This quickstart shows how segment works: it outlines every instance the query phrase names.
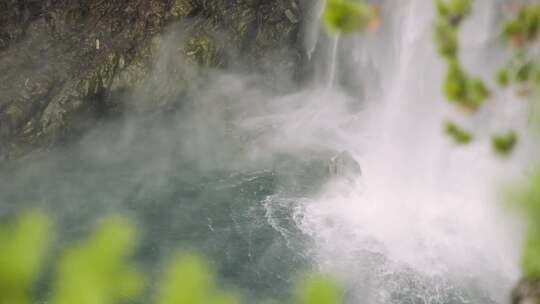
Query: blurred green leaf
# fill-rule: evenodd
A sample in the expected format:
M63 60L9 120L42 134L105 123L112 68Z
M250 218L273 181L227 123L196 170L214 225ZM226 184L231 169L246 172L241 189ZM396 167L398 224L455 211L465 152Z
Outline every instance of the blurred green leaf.
M525 242L525 246L523 251L522 262L523 275L527 278L540 278L540 231L533 232L529 230L528 237Z
M506 40L513 46L518 47L522 47L536 39L540 30L540 4L535 4L537 5L523 6L515 18L509 20L504 24L502 33Z
M437 14L435 24L434 39L440 55L447 60L447 71L443 86L443 91L447 100L469 111L475 111L482 105L489 95L489 91L484 83L481 79L472 77L465 72L460 63L458 57L459 44L458 33L458 28L462 20L471 13L471 0L435 0ZM453 136L461 141L466 137Z
M468 106L476 109L483 104L483 103L489 96L489 92L484 83L481 79L478 78L468 79L468 96L467 98Z
M205 262L195 255L190 255L178 254L167 267L157 298L156 304L235 304L240 302L235 295L221 291L216 287L213 276Z
M511 130L504 134L492 136L492 145L493 149L498 155L503 156L508 156L512 152L515 147L517 143L517 134Z
M521 211L527 222L527 238L524 245L522 260L522 265L523 275L527 278L540 278L540 170L537 169L524 185L518 185L518 188L514 189L511 192L507 200L514 203L520 212Z
M439 17L436 21L435 26L435 40L438 47L438 51L440 55L449 60L456 58L457 54L458 42L457 30L444 18Z
M471 8L471 0L450 0L447 5L451 15L456 16L462 16L462 17L466 16L470 14Z
M470 78L463 70L457 60L451 60L448 64L448 68L443 89L447 99L465 109L474 111L478 109L485 101L489 97L489 92L482 80L478 78Z
M327 29L333 32L346 33L358 32L364 30L377 21L378 17L376 11L370 6L361 2L349 0L327 0L323 18L325 24Z
M111 304L135 298L141 292L143 284L141 277L127 261L134 248L134 230L128 221L121 218L109 218L101 223L93 234L86 240L66 250L60 260L55 284L51 302L55 304L70 304L74 303L83 304Z
M516 71L515 80L516 82L521 83L527 82L531 80L534 69L535 68L533 63L531 62L524 62L518 66Z
M473 138L471 134L454 123L449 121L445 122L444 127L445 132L456 144L463 145L467 144L471 142Z
M335 283L329 278L323 275L313 275L307 277L303 280L300 283L297 290L297 297L296 304L335 304L343 302L341 291Z
M8 226L4 227L0 227L0 304L23 304L30 303L30 294L32 286L38 276L49 239L51 224L44 214L37 212L28 212L18 218L15 222Z
M88 238L68 247L59 258L59 262L49 304L107 304L137 302L144 303L141 294L143 286L142 278L129 261L134 245L134 230L129 222L122 218L115 217L104 220ZM0 227L0 304L31 304L32 285L39 273L50 224L47 217L39 213L29 213L20 217L12 225ZM167 266L156 296L155 304L238 304L241 300L236 294L221 290L216 284L213 274L206 263L196 255L178 254ZM309 277L299 285L296 301L300 304L342 304L340 291L331 280L324 276L316 275ZM262 301L261 303L279 303L274 301Z
M496 80L498 84L502 87L504 87L508 86L510 80L508 70L505 68L503 68L499 70L496 75Z
M465 17L470 14L471 8L471 0L435 0L436 7L439 18L444 18L450 25L455 27L458 26Z
M449 100L458 102L466 99L467 91L467 80L465 75L461 67L457 61L451 61L449 64L444 84L444 92L446 96Z

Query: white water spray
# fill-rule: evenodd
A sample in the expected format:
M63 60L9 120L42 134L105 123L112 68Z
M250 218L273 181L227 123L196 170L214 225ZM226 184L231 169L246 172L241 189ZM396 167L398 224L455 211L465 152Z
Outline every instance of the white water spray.
M314 241L313 257L322 270L332 272L348 286L350 299L357 303L433 303L506 302L509 290L519 276L520 238L519 230L500 208L498 186L521 175L527 159L527 144L523 141L511 160L503 161L496 159L489 148L489 136L493 131L511 127L524 133L527 109L523 103L508 101L509 95L493 97L491 103L480 113L467 117L445 104L440 89L444 72L442 60L437 56L432 40L433 7L431 1L417 0L387 2L383 10L383 27L377 37L345 38L348 44L357 46L349 52L352 58L357 58L359 86L366 88L365 99L345 94L333 85L341 77L337 68L338 38L331 50L330 74L324 94L310 93L303 94L304 106L291 115L295 119L283 119L282 130L290 130L285 122L294 121L294 135L284 131L279 136L279 143L312 144L351 152L362 166L363 176L353 183L339 180L329 184L317 200L307 203L298 224ZM462 56L469 70L488 79L496 66L489 60L500 60L500 55L485 47L494 31L494 1L476 1L473 17L466 21ZM474 131L477 140L472 146L455 148L442 133L442 122L449 118L458 120ZM347 110L350 103L362 103L361 112ZM364 75L366 62L375 68L375 75ZM381 89L371 86L373 77L381 79Z

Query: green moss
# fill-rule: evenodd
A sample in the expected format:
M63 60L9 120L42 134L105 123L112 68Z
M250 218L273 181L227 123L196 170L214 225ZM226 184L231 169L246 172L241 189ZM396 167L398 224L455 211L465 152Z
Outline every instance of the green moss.
M22 100L18 102L15 102L7 107L5 111L5 113L12 124L18 124L23 121L24 121L26 112L22 107L25 106L24 101L25 100Z
M254 9L247 8L237 13L231 12L231 14L236 15L232 17L235 21L234 25L233 25L237 35L242 39L246 38L248 33L249 33L251 28L256 27L254 23L256 20L256 13Z
M215 67L219 65L220 57L220 53L213 40L209 36L205 35L200 35L202 36L195 37L189 40L185 49L185 53L188 59L193 63L199 66L204 67Z
M186 17L191 13L194 8L190 1L186 0L173 0L171 6L171 10L170 8L171 15L177 18L182 18Z

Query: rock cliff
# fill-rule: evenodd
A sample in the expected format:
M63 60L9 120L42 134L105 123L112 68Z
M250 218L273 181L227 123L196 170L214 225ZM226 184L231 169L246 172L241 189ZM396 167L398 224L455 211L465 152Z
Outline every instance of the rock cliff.
M18 158L38 149L45 149L84 132L105 117L141 108L147 111L154 111L177 104L190 78L189 67L201 67L217 69L228 67L239 57L245 68L265 69L265 60L273 56L281 60L272 61L272 65L294 65L302 59L296 42L301 22L301 10L299 0L117 0L113 1L95 0L5 0L0 3L0 159ZM130 104L129 98L122 98L144 81L160 88L147 90L159 95L148 98L144 106ZM164 66L175 71L164 89L161 80L149 81L162 55L165 44L169 60ZM177 63L170 67L170 58Z

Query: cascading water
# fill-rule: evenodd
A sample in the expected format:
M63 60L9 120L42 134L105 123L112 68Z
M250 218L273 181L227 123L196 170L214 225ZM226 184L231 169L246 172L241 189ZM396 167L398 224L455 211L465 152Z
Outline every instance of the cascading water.
M526 106L507 93L492 97L491 103L479 114L468 117L443 103L440 91L444 69L432 43L433 6L430 0L386 1L383 6L383 26L376 36L342 38L351 58L339 59L355 62L357 85L369 90L362 97L348 96L332 85L341 75L335 68L337 48L330 47L332 61L328 86L332 90L323 94L325 101L337 108L360 102L362 110L318 116L318 124L305 125L332 142L335 149L350 151L362 167L363 175L354 181L338 180L329 184L319 197L304 204L305 210L297 225L313 240L313 258L320 269L334 274L347 285L349 298L356 303L504 303L513 284L519 276L519 230L501 209L498 188L503 182L522 176L526 163L527 145L526 140L511 160L502 161L489 152L488 133L499 128L512 127L526 134ZM495 38L495 26L497 19L496 1L475 1L473 16L464 24L461 55L468 69L488 79L494 72L494 62L500 62L502 55L489 49ZM442 122L449 118L460 120L475 132L478 139L471 147L455 148L442 134ZM380 79L380 87L373 86L373 78Z
M340 35L336 33L332 35L328 34L321 22L326 0L316 0L308 3L304 9L306 21L304 22L302 34L303 34L303 48L307 58L311 63L315 71L313 75L316 81L316 85L325 87L330 90L335 84L338 65L338 56L340 40Z
M338 54L338 50L340 38L339 34L332 38L332 45L330 54L331 54L329 62L329 74L327 84L327 88L330 89L333 87L336 80L337 66Z

